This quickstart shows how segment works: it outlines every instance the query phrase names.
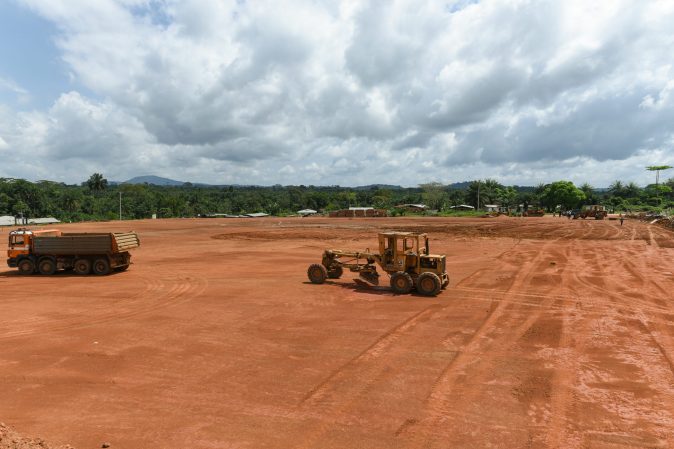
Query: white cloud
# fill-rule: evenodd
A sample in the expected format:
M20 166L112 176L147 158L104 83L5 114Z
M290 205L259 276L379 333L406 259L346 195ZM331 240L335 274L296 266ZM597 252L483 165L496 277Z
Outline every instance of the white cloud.
M335 184L396 183L411 185L431 180L455 181L488 176L520 184L532 184L571 176L603 186L620 176L648 183L638 164L671 163L674 110L671 93L674 74L670 60L674 11L671 2L543 2L523 0L435 2L290 1L276 2L146 0L54 1L22 0L28 8L55 24L60 33L53 37L73 78L88 91L66 92L46 111L5 111L0 127L6 150L23 149L42 156L30 163L11 161L0 169L0 176L50 177L75 182L84 179L89 171L102 171L112 180L150 173L202 182ZM0 87L17 92L18 85L0 79Z

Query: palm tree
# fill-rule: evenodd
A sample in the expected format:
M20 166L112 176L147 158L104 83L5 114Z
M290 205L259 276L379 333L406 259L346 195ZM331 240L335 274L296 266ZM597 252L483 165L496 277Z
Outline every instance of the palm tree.
M107 179L104 178L102 174L98 173L93 173L90 177L86 182L86 184L90 191L95 192L99 192L105 190L107 187L108 183Z
M614 196L623 197L625 194L625 187L621 181L617 180L609 186L609 192Z
M637 184L633 182L629 182L625 187L625 194L627 198L634 198L639 196L640 189L638 185Z
M579 187L582 192L584 193L587 200L588 204L594 204L596 203L596 199L594 193L594 187L590 185L590 184L586 182Z
M659 172L664 170L668 170L674 167L667 165L661 165L659 166L648 166L645 168L649 171L655 171L656 173L656 183L655 185L656 193L659 203Z
M656 189L657 189L659 181L659 172L661 171L670 169L674 167L667 165L663 165L659 166L648 166L645 168L649 171L655 171L656 173Z

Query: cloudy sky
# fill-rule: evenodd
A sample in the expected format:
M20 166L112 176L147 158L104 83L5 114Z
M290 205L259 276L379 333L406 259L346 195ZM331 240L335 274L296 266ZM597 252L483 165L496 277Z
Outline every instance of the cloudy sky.
M114 181L149 174L187 181L212 183L350 185L386 183L410 186L429 181L453 182L490 177L507 184L533 185L565 178L602 187L617 179L645 185L654 177L643 168L652 164L674 164L674 1L382 0L95 0L0 0L0 176L79 183L95 171Z

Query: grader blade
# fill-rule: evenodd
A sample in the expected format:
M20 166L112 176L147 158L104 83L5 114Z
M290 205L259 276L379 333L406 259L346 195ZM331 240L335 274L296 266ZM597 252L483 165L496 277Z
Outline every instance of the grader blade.
M359 274L359 277L371 284L374 285L379 285L379 274L375 272L365 272L361 271Z

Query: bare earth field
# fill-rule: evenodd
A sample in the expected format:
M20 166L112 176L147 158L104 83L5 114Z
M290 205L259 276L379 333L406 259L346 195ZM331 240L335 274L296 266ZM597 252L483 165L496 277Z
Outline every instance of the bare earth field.
M674 233L641 222L587 221L545 217L481 219L194 219L63 225L62 230L138 231L142 242L129 271L104 277L51 276L21 277L8 268L0 268L0 420L23 435L40 436L55 446L69 444L79 449L98 448L107 441L112 449L177 448L653 448L674 447ZM366 289L356 285L351 274L319 286L307 283L306 268L319 261L323 248L361 249L376 247L376 232L387 229L428 231L433 252L447 254L450 286L436 298L392 294L387 286Z

